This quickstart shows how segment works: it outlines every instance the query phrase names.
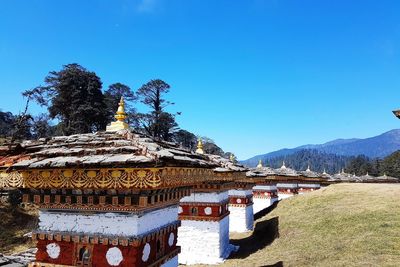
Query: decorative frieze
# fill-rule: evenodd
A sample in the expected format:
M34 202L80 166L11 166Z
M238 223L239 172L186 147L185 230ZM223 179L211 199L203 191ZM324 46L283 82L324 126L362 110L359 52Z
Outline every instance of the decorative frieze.
M298 192L298 194L303 194L305 193L314 191L320 189L320 184L299 184L298 187L299 187Z
M207 181L214 180L216 176L212 169L194 168L179 168L167 167L165 168L143 168L137 169L133 168L97 169L51 169L47 170L43 169L28 170L8 172L4 170L0 171L0 188L30 188L34 189L57 188L86 189L148 189L192 185ZM226 176L233 180L236 176Z
M229 199L229 207L246 207L250 205L253 205L253 198L251 195L249 196L242 197L238 196L231 196Z
M7 172L5 169L0 171L0 188L32 188L36 189L45 188L63 188L86 189L133 189L137 188L142 189L160 188L187 185L197 185L203 182L216 180L225 181L233 181L246 178L243 173L218 173L210 169L194 168L165 167L167 168L126 168L104 169L37 169ZM212 189L213 183L207 184L202 184L205 189ZM225 184L224 186L230 186Z
M179 215L179 220L187 220L210 221L220 221L225 217L229 215L228 206L228 202L226 199L224 202L218 203L194 202L183 202L181 203L178 211Z
M268 192L266 191L259 190L255 190L254 192L253 190L253 199L256 198L264 198L269 199L276 198L278 197L277 190Z
M25 190L22 201L25 203L33 203L37 205L42 209L71 210L96 211L130 211L137 212L162 207L169 205L178 203L181 198L190 195L191 189L187 187L179 187L172 189L162 189L155 191L141 191L137 192L130 190L101 190Z
M36 256L36 262L30 266L54 266L52 264L66 266L159 266L176 257L180 250L176 245L177 241L177 232L180 222L177 221L143 235L134 237L120 237L113 235L108 236L102 235L92 235L62 232L34 232L32 236L37 243L38 250Z
M178 220L173 222L146 233L140 235L134 236L128 236L124 237L111 234L106 234L100 235L92 233L93 234L84 233L61 231L51 231L37 230L32 232L32 240L38 240L65 242L83 243L90 244L115 245L124 246L138 246L143 243L151 241L169 233L173 233L176 237L176 232L178 228L181 224Z

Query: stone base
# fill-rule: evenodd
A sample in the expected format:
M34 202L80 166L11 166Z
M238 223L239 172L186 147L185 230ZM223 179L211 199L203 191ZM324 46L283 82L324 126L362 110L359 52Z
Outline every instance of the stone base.
M181 252L178 259L180 264L190 265L197 264L217 264L223 262L229 255L234 247L229 244L229 215L218 221L208 221L186 220L181 220L181 227L178 228L178 246L181 246Z
M243 207L237 207L229 205L229 209L230 213L229 218L229 232L240 232L238 233L247 232L253 230L254 221L253 206L254 205L251 205Z
M111 122L111 124L106 127L106 131L108 132L112 132L122 130L130 128L128 127L130 126L126 123L121 121L114 121L116 122Z

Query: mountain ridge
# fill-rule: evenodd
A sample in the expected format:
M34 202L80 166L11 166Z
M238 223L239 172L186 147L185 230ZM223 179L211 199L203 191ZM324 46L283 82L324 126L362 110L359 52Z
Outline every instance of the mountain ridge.
M400 129L394 129L379 135L363 139L359 138L337 139L321 144L308 144L292 148L285 148L267 153L254 156L246 160L241 161L241 163L247 166L252 167L256 166L259 160L266 161L273 158L287 156L306 149L315 150L328 154L333 154L343 156L351 156L364 155L370 158L382 158L400 149Z

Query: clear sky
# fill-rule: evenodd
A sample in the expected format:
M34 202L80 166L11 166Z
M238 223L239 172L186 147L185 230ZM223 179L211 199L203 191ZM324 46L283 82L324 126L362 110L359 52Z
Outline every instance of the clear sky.
M324 1L312 0L258 0L228 1L206 0L190 1L186 0L86 1L32 1L0 0L0 109L16 113L23 109L24 103L20 93L43 83L43 79L50 70L60 70L62 65L76 62L97 73L101 78L105 87L114 82L122 82L136 89L151 78L161 78L172 86L168 99L177 103L170 111L182 111L178 121L181 127L198 134L210 137L225 150L234 152L241 159L282 148L329 141L336 138L369 137L400 126L400 122L391 114L391 110L400 107L400 1L338 0ZM40 109L32 105L32 113L39 113Z

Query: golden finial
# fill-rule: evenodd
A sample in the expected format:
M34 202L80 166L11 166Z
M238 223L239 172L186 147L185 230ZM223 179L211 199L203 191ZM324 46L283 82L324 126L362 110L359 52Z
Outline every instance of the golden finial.
M200 154L204 154L203 145L201 138L199 138L198 141L196 152L196 153Z
M127 116L126 117L125 108L124 110L125 105L123 97L121 97L119 104L119 106L115 116L114 116L117 121L119 121L124 122Z
M123 97L121 97L117 111L115 116L114 116L117 121L113 122L111 122L111 124L107 126L106 131L117 131L130 128L129 127L125 120L127 118L127 114L125 112L125 108L124 110L125 105Z
M258 163L257 168L262 168L263 167L261 158Z

